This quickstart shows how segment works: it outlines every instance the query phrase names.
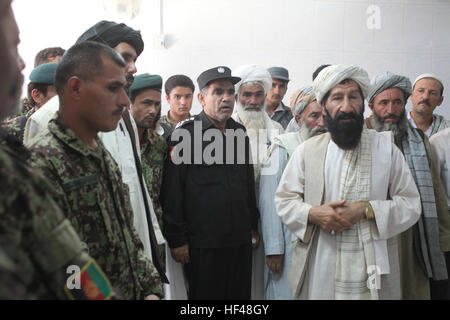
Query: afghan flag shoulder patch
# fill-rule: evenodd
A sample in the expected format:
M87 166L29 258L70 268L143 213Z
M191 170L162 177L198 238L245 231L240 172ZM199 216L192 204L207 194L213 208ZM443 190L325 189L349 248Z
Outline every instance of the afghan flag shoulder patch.
M69 289L66 282L64 289L69 299L74 300L110 300L114 293L111 285L108 279L94 259L91 259L82 269L80 275L78 289L76 285L73 289Z

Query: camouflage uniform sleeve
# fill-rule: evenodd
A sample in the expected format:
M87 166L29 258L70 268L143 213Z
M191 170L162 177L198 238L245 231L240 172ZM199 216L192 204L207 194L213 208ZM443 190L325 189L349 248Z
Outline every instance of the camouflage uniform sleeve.
M137 261L137 273L138 279L142 289L141 293L141 297L145 298L152 294L157 296L162 299L164 295L163 285L159 274L152 262L145 253L143 245L139 237L135 228L134 228L131 223L130 227L132 240L136 249ZM129 197L124 197L125 205L126 208L131 208ZM127 195L128 193L128 186L124 183L123 187ZM128 221L133 221L132 215L130 216Z
M32 158L33 165L38 168L35 190L41 190L37 193L32 190L26 191L35 208L35 212L29 221L27 228L32 230L31 235L27 240L26 244L31 254L45 275L48 286L59 299L109 299L114 296L114 292L109 281L95 261L87 253L87 246L81 240L69 220L65 218L63 213L55 200L59 203L63 203L61 192L58 188L59 184L51 170L50 163L44 158L35 153ZM50 181L40 175L39 168Z
M26 287L19 276L17 271L17 267L12 259L4 251L0 246L0 300L27 299L35 299L36 297L27 293Z
M39 184L43 190L36 196L31 189L29 195L35 204L36 212L28 223L27 228L32 230L31 235L27 240L26 246L36 262L44 273L49 287L53 290L55 295L61 299L110 299L114 294L109 281L95 262L86 252L86 245L81 241L71 223L64 216L61 210L51 196L44 190L51 190L52 186L42 179Z
M145 298L152 294L157 296L162 299L164 296L164 291L162 282L158 272L151 261L147 258L145 254L143 249L139 248L138 253L138 271L139 281L142 287L142 297Z
M31 152L30 163L32 167L36 168L50 184L49 183L50 187L47 191L54 200L63 211L68 208L65 196L64 190L62 189L60 180L55 171L51 162L46 156L37 149Z

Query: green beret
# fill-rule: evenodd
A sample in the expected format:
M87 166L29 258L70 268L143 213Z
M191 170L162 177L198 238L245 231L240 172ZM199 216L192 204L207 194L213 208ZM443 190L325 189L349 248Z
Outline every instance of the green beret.
M35 83L53 85L54 83L55 75L58 64L59 63L48 63L37 66L33 71L32 71L29 77L30 82Z
M162 87L162 80L161 76L157 75L143 74L136 76L132 85L130 88L130 92L134 92L143 89L154 89L160 91L161 91Z

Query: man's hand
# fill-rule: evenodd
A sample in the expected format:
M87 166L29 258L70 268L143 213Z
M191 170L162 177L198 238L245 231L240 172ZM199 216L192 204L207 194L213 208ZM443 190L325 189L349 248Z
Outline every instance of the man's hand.
M364 202L354 202L356 203L346 204L336 208L335 210L339 216L340 216L352 224L352 226L355 224L364 217L365 217L366 211L366 206Z
M252 241L252 245L253 249L255 249L259 246L260 238L259 233L257 231L253 230L251 230Z
M315 206L310 209L308 217L308 221L319 226L323 230L327 232L335 231L336 232L341 232L352 227L353 224L345 217L345 212L337 213L337 209L345 205L346 200L339 201L328 203L321 206Z
M150 295L146 297L145 300L160 300L160 298L158 296L154 295Z
M189 263L190 258L189 253L189 245L187 244L180 247L171 249L171 254L175 261L180 263L185 264Z
M266 263L269 269L274 273L281 273L283 269L284 254L279 254L281 255L270 255L266 256Z

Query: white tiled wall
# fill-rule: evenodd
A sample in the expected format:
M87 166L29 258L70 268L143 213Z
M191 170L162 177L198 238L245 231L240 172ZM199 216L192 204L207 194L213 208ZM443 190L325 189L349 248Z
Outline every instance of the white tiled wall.
M243 64L257 63L266 66L280 65L289 69L292 80L284 103L289 103L289 96L296 89L311 82L311 74L317 66L326 63L356 64L365 68L371 77L386 70L408 76L413 81L419 73L432 72L441 77L447 89L444 95L450 92L450 0L249 0L163 0L163 29L167 39L167 48L154 48L153 37L159 32L160 16L158 9L159 0L146 0L141 15L136 19L124 22L142 31L147 48L137 62L139 73L147 72L161 74L164 79L176 73L188 74L194 81L202 71L220 64L235 68ZM15 1L16 13L22 33L22 50L29 65L34 54L41 48L51 45L59 45L67 47L89 26L101 19L119 19L106 15L96 1L87 0L69 1L40 0L36 1ZM46 30L40 30L41 25L25 20L24 10L36 13L44 9L53 28L43 21ZM378 31L367 28L367 21L370 15L366 11L371 4L380 8L381 27ZM450 93L437 112L450 118ZM59 15L45 5L64 2L64 12ZM200 111L200 105L195 101L194 113ZM64 35L57 35L57 30L63 30ZM164 102L163 112L169 107ZM37 37L44 32L45 37Z

